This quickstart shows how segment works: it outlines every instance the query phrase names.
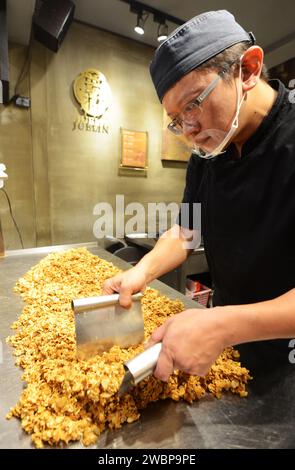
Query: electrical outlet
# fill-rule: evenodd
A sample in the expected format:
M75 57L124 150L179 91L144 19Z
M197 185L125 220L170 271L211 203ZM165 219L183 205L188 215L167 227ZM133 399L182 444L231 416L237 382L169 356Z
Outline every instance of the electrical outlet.
M16 95L13 98L14 104L19 107L28 108L30 108L31 104L31 102L30 98L24 96Z

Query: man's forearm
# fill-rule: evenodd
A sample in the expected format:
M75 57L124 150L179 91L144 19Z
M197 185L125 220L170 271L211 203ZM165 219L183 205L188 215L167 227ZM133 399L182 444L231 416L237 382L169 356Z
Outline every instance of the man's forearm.
M221 307L223 327L228 332L225 332L227 345L234 345L247 342L280 338L291 338L295 337L295 288L283 295L272 300L252 304Z
M142 258L136 266L144 271L147 278L147 283L148 283L173 269L183 263L186 259L190 251L185 246L185 241L180 234L179 238L176 238L172 230L168 230L157 242L154 248L146 255Z

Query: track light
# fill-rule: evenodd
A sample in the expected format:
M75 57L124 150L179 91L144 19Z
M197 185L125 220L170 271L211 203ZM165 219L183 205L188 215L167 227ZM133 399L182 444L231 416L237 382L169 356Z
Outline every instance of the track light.
M134 29L137 34L142 35L144 34L144 29L145 21L143 17L142 13L138 13L137 18L137 23Z
M158 42L164 41L168 36L168 27L167 22L174 23L178 25L182 25L185 21L161 11L154 8L140 1L132 0L121 0L121 1L130 5L130 12L137 15L137 22L134 31L141 36L145 34L145 25L148 18L153 15L153 19L156 24L157 22L157 35L156 37ZM147 32L150 33L150 31Z
M168 35L168 26L165 21L162 25L161 22L158 27L158 35L157 39L159 43L160 42L167 39Z
M166 17L163 13L159 12L158 13L154 13L154 22L158 23L157 41L160 42L168 38L168 26L166 23Z

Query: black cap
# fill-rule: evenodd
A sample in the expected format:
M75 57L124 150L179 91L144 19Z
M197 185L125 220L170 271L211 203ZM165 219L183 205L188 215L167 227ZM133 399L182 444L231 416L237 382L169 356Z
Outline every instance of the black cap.
M255 40L253 33L247 33L235 20L234 16L226 10L218 10L204 13L193 18L172 32L169 36L157 49L150 67L150 73L160 101L162 101L164 95L170 87L180 80L183 76L226 49L231 46L240 42L247 41L254 44Z

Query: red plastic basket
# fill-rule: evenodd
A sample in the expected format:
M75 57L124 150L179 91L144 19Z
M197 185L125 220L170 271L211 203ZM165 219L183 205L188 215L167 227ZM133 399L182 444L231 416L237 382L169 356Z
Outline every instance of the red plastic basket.
M208 307L209 303L210 295L212 291L211 289L207 289L197 293L193 296L193 300L195 300L200 304L206 307Z
M195 300L199 303L205 307L208 307L209 305L210 296L213 290L209 288L198 281L194 280L188 278L186 284L186 295Z

